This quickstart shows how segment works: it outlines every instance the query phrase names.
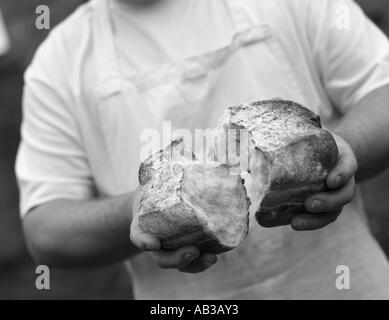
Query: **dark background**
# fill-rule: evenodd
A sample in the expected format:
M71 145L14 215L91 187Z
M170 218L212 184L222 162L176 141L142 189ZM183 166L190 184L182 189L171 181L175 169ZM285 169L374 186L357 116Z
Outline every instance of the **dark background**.
M35 266L29 257L24 243L18 211L18 196L14 173L14 163L19 137L19 129L21 114L22 75L39 43L46 37L48 31L36 30L35 25L36 14L35 10L38 5L48 5L50 9L51 28L61 21L84 1L81 0L0 0L0 4L11 41L11 49L7 56L0 58L0 299L126 299L131 298L130 279L121 265L101 269L68 271L60 270L51 270L51 289L46 291L40 291L35 288ZM363 185L364 198L373 232L385 250L389 255L389 171ZM389 35L389 0L359 0L366 13Z

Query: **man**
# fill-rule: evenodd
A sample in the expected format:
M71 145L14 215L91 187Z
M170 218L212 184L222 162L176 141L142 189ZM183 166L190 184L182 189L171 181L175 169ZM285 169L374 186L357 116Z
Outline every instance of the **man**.
M286 298L389 298L389 266L381 250L369 233L358 192L354 198L355 180L362 181L382 171L389 160L388 108L389 90L389 44L387 39L365 16L356 4L348 0L259 0L168 0L142 1L96 0L85 5L54 30L38 51L25 76L24 115L22 138L17 161L17 172L21 193L21 209L25 234L30 251L37 262L60 267L94 266L126 260L133 282L136 298L170 299L223 298ZM213 128L226 106L274 97L290 99L308 106L320 115L326 127L334 132L340 152L338 164L326 180L330 191L307 198L306 207L311 214L295 216L290 227L262 229L252 219L248 240L230 253L217 256L207 253L200 254L197 248L190 246L171 252L161 250L159 241L139 231L137 220L138 205L137 174L142 146L148 141L150 129L160 132L166 120L175 129Z

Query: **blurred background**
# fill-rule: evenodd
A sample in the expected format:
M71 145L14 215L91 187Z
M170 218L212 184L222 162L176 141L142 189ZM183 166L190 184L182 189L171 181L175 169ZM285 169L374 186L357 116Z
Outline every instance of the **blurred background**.
M50 9L50 24L52 28L85 1L76 0L0 0L0 7L2 14L0 18L0 299L131 299L130 281L123 267L119 265L101 269L69 271L53 270L51 274L51 290L38 291L35 287L35 266L29 257L24 243L18 211L18 196L14 173L14 162L19 140L19 129L21 117L21 100L24 70L30 61L40 42L47 36L48 30L36 30L35 25L36 14L35 10L38 5L47 5ZM389 171L363 185L364 202L368 213L372 231L389 256ZM357 0L361 5L368 15L389 35L389 0Z

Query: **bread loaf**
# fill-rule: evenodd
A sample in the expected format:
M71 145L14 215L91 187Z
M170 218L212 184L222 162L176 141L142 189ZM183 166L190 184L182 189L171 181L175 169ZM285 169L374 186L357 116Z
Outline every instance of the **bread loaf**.
M251 176L251 181L249 191L258 223L265 227L272 227L290 224L291 219L297 214L306 213L304 202L310 195L326 190L326 179L330 171L335 167L338 157L338 149L332 134L322 128L319 116L308 109L292 101L282 100L267 100L227 108L218 129L224 132L232 128L243 128L248 131L249 143L249 172Z
M183 139L176 139L166 148L152 155L140 165L139 178L141 194L141 212L139 216L141 228L146 232L152 234L161 240L164 249L174 249L187 245L197 245L202 251L218 253L230 250L242 242L248 231L248 214L250 203L258 221L263 227L272 227L290 224L292 217L297 214L306 212L304 206L305 199L311 195L326 189L325 181L329 172L337 163L338 151L334 137L327 131L322 129L319 117L306 108L292 101L280 100L267 100L227 108L215 132L215 136L232 138L226 133L232 129L247 130L248 164L247 172L231 172L237 169L236 163L231 163L231 157L227 156L224 161L220 161L220 156L204 163L197 160L192 151L185 148ZM235 135L233 143L241 145L242 135ZM211 154L214 155L217 148L213 145ZM245 183L241 176L247 178Z
M176 139L166 148L151 156L142 163L139 172L141 199L140 227L146 232L150 233L160 239L164 249L174 249L188 245L197 245L201 251L219 253L230 250L240 244L247 234L248 230L248 217L249 201L240 176L230 174L231 169L227 164L211 163L199 163L191 151L185 148L183 139Z

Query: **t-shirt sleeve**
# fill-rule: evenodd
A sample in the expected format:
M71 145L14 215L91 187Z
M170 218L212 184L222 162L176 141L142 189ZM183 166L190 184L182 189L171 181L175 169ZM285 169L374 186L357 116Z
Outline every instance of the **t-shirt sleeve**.
M16 164L16 172L20 193L20 210L22 216L26 215L31 209L52 200L59 199L83 199L90 198L93 194L93 187L90 170L83 145L75 111L74 96L69 84L69 71L61 56L61 47L64 43L56 40L56 35L50 35L38 50L31 64L25 72L25 81L23 97L23 118L21 130L21 141L18 152Z
M389 41L383 32L367 17L359 6L353 0L316 0L309 1L308 30L310 43L313 51L315 66L319 71L323 84L331 99L340 112L344 113L369 93L389 83Z

